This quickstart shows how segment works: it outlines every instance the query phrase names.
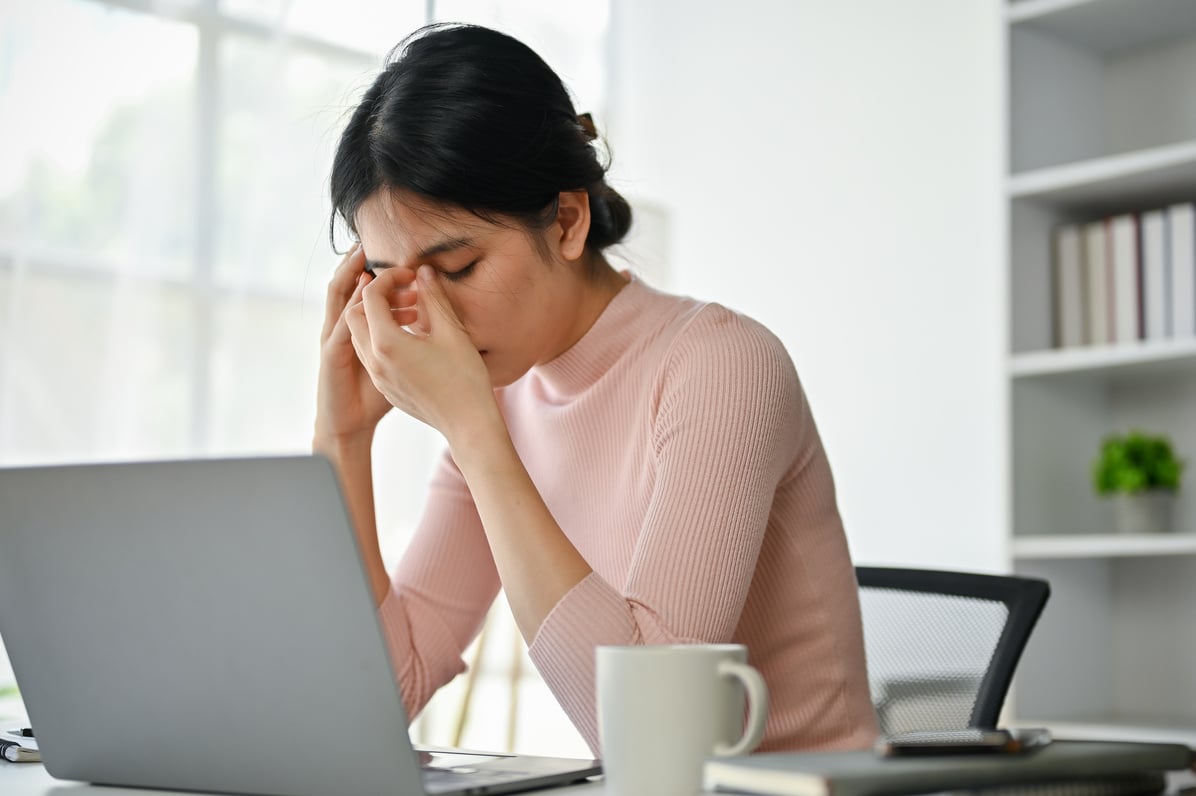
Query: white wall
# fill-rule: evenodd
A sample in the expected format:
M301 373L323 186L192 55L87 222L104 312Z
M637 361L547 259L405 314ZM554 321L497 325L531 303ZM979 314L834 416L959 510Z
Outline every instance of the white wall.
M987 570L1006 570L1007 457L1004 292L1005 211L1002 197L1005 163L1003 6L999 0L738 0L614 0L611 104L606 129L616 158L613 179L631 198L659 203L668 210L671 285L683 292L718 301L760 319L782 338L797 363L836 473L842 509L857 562L912 564Z

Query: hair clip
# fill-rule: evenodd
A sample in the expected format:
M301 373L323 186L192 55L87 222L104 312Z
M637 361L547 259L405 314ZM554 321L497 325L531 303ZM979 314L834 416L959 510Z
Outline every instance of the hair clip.
M598 133L594 122L592 116L589 112L578 114L577 119L588 141L592 141L598 139Z

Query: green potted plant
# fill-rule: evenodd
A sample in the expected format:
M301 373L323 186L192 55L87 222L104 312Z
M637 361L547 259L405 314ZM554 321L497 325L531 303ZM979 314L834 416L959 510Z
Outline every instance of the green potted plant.
M1102 442L1100 452L1092 466L1093 485L1100 496L1115 496L1117 500L1117 525L1121 532L1157 532L1171 529L1175 495L1179 488L1184 462L1176 457L1169 439L1162 435L1153 435L1131 430L1128 434L1107 436Z

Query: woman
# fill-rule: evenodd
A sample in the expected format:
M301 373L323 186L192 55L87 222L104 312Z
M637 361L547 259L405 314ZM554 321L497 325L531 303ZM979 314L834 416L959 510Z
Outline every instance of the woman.
M791 361L779 341L760 325L720 306L662 293L608 264L602 251L621 240L631 224L631 208L605 181L589 117L578 117L560 80L538 56L514 39L483 28L454 25L425 28L403 43L356 108L340 140L331 178L332 205L358 239L334 274L328 291L314 447L338 467L410 716L464 667L460 655L478 631L497 590L502 587L538 670L591 748L599 755L594 698L594 649L598 645L742 641L772 690L765 749L850 748L868 745L877 731L867 687L856 587L828 463ZM371 445L376 424L393 406L438 429L449 446L431 483L423 518L393 578L383 568L377 537L371 481Z

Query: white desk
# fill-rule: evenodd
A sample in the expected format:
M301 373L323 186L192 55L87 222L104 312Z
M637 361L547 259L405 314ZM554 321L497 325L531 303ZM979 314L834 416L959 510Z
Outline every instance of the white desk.
M51 777L40 763L11 763L0 759L0 793L4 796L156 796L179 796L179 791L167 791L93 786L88 784L59 780ZM533 793L569 796L579 796L583 793L596 796L604 791L600 780L561 788L540 790Z
M179 796L179 791L168 791L92 786L88 784L69 782L52 778L40 763L28 763L16 764L0 760L0 793L4 796ZM540 790L531 793L557 796L598 796L604 792L602 781L593 781L561 788ZM1168 776L1167 795L1172 796L1196 796L1196 775L1185 773L1174 773Z

